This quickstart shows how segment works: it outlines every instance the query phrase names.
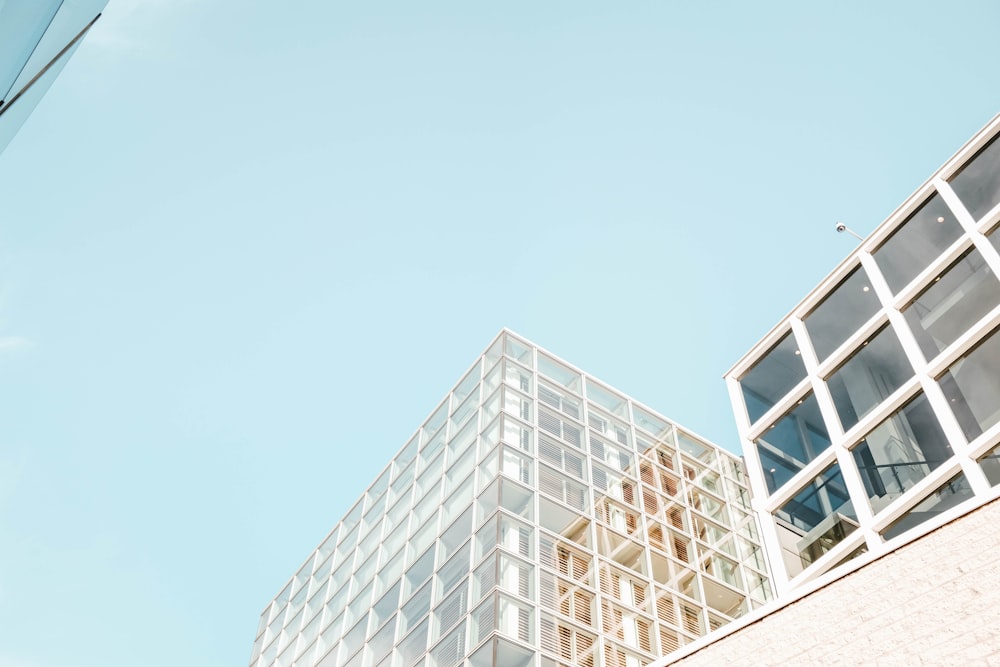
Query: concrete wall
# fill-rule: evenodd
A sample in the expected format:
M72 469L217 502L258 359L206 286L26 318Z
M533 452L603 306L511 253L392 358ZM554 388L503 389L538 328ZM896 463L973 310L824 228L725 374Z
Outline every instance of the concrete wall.
M994 501L719 640L686 657L660 663L677 667L845 665L909 666L916 665L1000 665L1000 501Z

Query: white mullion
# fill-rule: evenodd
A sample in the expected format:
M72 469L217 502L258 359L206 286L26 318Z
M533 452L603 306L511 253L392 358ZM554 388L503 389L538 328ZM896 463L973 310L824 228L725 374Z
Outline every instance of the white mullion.
M986 493L990 486L982 470L976 461L970 455L970 445L939 384L929 376L922 376L921 381L925 395L951 447L953 457L956 457L971 485L974 493L978 496Z
M878 310L871 318L864 323L830 355L818 364L814 374L825 378L830 376L858 350L862 342L873 336L887 321L884 307Z
M830 562L838 562L864 543L870 553L873 546L867 542L867 536L860 529L847 536L796 576L795 582L797 587L807 582L814 580L827 572L832 568ZM864 535L866 539L859 539Z
M955 216L956 219L965 231L968 234L976 229L976 223L962 201L951 187L949 183L941 178L935 178L933 182L941 197Z
M990 225L981 227L982 231L977 230L970 232L970 236L973 242L992 272L994 276L1000 276L1000 254L987 236L986 233L995 221L990 220ZM994 234L1000 234L1000 230L996 230Z
M766 509L767 489L762 467L756 449L746 436L749 425L745 415L736 414L736 419L742 445L746 471L751 492L750 507L759 528L760 544L764 552L765 560L768 566L771 582L778 596L785 594L790 590L788 573L785 567L781 546L774 519ZM725 378L731 401L734 406L742 404L742 390L736 377L730 376Z
M773 424L779 420L788 412L794 408L798 401L802 400L812 387L808 374L787 394L757 420L746 431L748 440L756 440L765 434Z
M999 421L974 439L970 444L967 452L972 459L977 460L986 454L1000 443L1000 423Z
M1000 204L989 213L982 218L977 223L977 229L985 235L999 223L1000 223Z
M881 510L878 517L874 522L873 528L878 532L884 531L891 524L907 515L914 507L928 498L930 494L958 473L964 471L959 462L953 458L931 472L904 493Z
M926 361L902 314L893 307L893 294L873 256L867 253L861 253L860 260L884 312L915 374L926 366ZM847 448L848 442L844 441L837 451L842 474L849 493L869 550L878 551L883 541L874 529L874 513L852 451ZM882 408L867 416L867 420L860 420L850 434L860 439L860 435L875 427L909 400L915 383L911 380L900 387L889 397L890 401L883 400Z
M873 514L861 476L854 462L852 452L843 446L835 446L836 458L856 517L860 525L859 529L865 536L865 541L870 551L876 550L881 543L881 538L872 530Z
M890 300L890 306L897 310L902 311L925 289L932 284L933 279L969 249L971 245L967 234L962 234L939 256L917 274L912 281Z
M873 254L897 231L902 227L904 223L936 193L931 181L927 181L890 214L883 222L878 225L861 247L866 252Z
M927 374L932 377L937 378L946 371L964 355L990 331L1000 324L1000 304L998 304L978 322L973 325L961 336L955 341L949 345L930 362L927 367Z
M827 448L795 474L789 481L785 483L764 501L766 509L771 512L777 511L835 461L836 457L834 453L835 449L831 446Z
M805 300L798 305L787 318L792 321L796 319L803 320L824 300L836 290L837 285L847 277L858 266L856 254L860 251L856 248L842 263L807 296Z

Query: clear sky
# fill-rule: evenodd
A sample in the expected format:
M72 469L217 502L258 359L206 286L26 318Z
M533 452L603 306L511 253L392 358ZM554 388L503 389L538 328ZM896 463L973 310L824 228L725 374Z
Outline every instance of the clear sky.
M993 0L951 2L417 2L114 0L0 162L0 667L211 667L247 664L259 612L503 325L718 443L735 450L736 433L721 376L853 248L852 238L833 232L837 219L867 234L1000 109L996 48L1000 5Z

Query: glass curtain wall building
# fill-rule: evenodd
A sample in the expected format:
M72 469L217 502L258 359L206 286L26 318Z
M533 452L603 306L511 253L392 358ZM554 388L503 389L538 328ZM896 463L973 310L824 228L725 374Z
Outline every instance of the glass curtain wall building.
M250 663L252 667L298 666L555 667L643 666L768 601L772 590L741 460L699 438L661 416L508 331L502 332L262 613Z
M75 51L85 35L97 20L108 0L0 0L0 152L3 151Z
M995 119L884 222L830 276L726 375L765 540L780 591L809 579L863 552L884 552L941 523L1000 495L1000 281L1000 117Z

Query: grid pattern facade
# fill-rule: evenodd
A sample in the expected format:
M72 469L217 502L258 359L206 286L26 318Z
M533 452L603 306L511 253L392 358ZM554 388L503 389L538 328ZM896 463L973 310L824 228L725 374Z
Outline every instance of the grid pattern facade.
M262 614L251 659L251 667L296 666L594 666L639 667L756 608L773 596L741 461L505 330L491 345Z
M827 279L726 376L764 535L772 563L779 590L812 578L864 552L884 552L1000 494L1000 282L1000 116L968 144L873 233Z

